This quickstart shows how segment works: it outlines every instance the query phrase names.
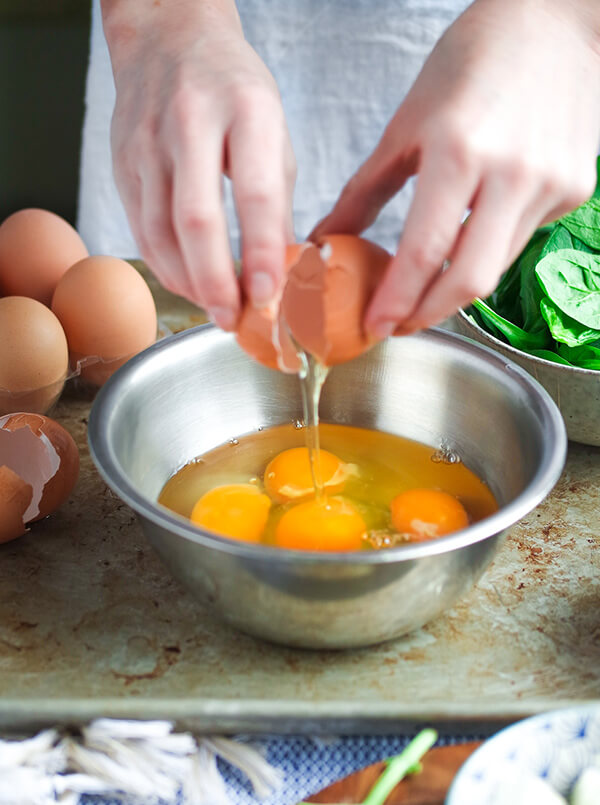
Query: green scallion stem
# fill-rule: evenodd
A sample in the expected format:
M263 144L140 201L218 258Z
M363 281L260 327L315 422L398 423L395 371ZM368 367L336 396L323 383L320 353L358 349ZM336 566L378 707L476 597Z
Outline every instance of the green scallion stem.
M374 784L361 805L382 805L398 783L408 774L422 771L420 761L423 756L436 742L438 735L434 729L428 728L421 731L405 748L400 754L388 759L386 768ZM296 805L310 805L310 803L302 801ZM343 803L335 803L334 805L348 805Z
M362 805L382 805L395 787L413 768L419 766L419 762L423 756L435 743L438 736L435 730L428 728L418 733L415 737L399 755L390 759L385 770L372 787Z

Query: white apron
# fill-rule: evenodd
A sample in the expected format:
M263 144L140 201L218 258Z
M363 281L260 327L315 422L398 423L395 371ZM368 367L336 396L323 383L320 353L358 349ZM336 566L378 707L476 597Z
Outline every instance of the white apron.
M467 0L269 0L240 0L238 6L246 37L266 63L279 86L298 167L294 206L296 237L302 240L322 216L329 212L345 182L374 148L384 129L413 82L429 52L448 25L469 4ZM107 47L102 28L99 0L93 0L91 41L82 142L78 216L78 228L91 253L133 258L139 256L113 179L110 152L110 121L114 104L115 92ZM411 195L408 185L383 211L366 235L390 250L394 250ZM233 254L239 256L239 232L230 192L227 187L226 201Z

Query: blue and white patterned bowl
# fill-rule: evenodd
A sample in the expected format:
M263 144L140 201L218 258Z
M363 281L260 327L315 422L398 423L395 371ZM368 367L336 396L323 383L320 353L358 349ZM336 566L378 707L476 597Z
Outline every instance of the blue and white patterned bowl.
M596 760L600 754L600 704L596 706L582 706L553 711L523 720L503 730L485 742L463 765L455 778L446 798L446 805L487 805L493 800L493 793L501 781L522 775L535 776L547 782L560 794L567 796L582 771Z

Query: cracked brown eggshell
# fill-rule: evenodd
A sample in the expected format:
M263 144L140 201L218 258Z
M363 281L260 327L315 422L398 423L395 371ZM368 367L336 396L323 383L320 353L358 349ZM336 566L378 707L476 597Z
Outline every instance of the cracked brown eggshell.
M241 348L257 361L267 367L289 373L297 373L302 366L297 354L297 350L292 341L281 315L280 307L281 291L270 305L262 308L256 308L249 301L245 300L236 331L236 339ZM286 249L286 273L295 263L307 244L290 244Z
M77 446L69 432L54 420L42 415L23 412L18 412L0 417L0 469L8 469L31 489L31 498L21 515L24 534L26 524L48 516L67 500L77 481L79 470L79 454ZM0 486L0 522L4 519L6 513L14 512L13 499L23 487L16 483L12 476L3 471L3 477L8 480L4 487Z
M355 235L343 234L325 236L316 243L307 242L289 245L286 252L286 279L278 298L267 308L257 309L248 303L244 306L236 334L237 342L251 357L270 368L296 373L302 368L294 343L328 367L350 360L366 351L374 343L364 332L363 321L367 306L391 259L391 255L377 244Z
M33 490L31 485L27 483L16 473L7 466L0 466L0 543L8 542L23 535L27 531L24 519L24 515L32 500Z
M331 366L356 358L375 343L365 333L363 325L364 315L375 290L390 262L391 255L377 244L355 235L341 234L324 236L313 245L309 244L301 252L298 260L290 267L281 302L281 315L293 338L309 353L325 366Z

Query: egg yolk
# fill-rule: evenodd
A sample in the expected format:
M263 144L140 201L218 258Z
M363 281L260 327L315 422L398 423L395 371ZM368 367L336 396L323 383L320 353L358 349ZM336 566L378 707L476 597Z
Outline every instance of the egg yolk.
M265 470L264 481L265 490L275 501L282 503L303 498L314 494L314 487L310 464L308 447L299 447L286 450L276 456L270 461ZM343 462L330 452L320 449L319 454L319 462L321 478L324 489L328 494L336 494L342 490L346 477L346 471Z
M408 490L396 496L391 503L391 513L392 523L397 532L410 534L413 539L419 541L442 536L467 527L469 523L467 512L459 501L453 496L445 492L433 489L420 488Z
M231 484L216 487L207 492L196 502L190 516L191 521L197 525L225 536L248 542L258 542L266 525L271 503L270 499L252 484Z
M364 537L366 533L366 526L362 517L350 503L342 498L328 497L300 503L289 509L280 520L275 531L275 543L280 547L292 549L318 551L348 551L359 550L364 547Z

